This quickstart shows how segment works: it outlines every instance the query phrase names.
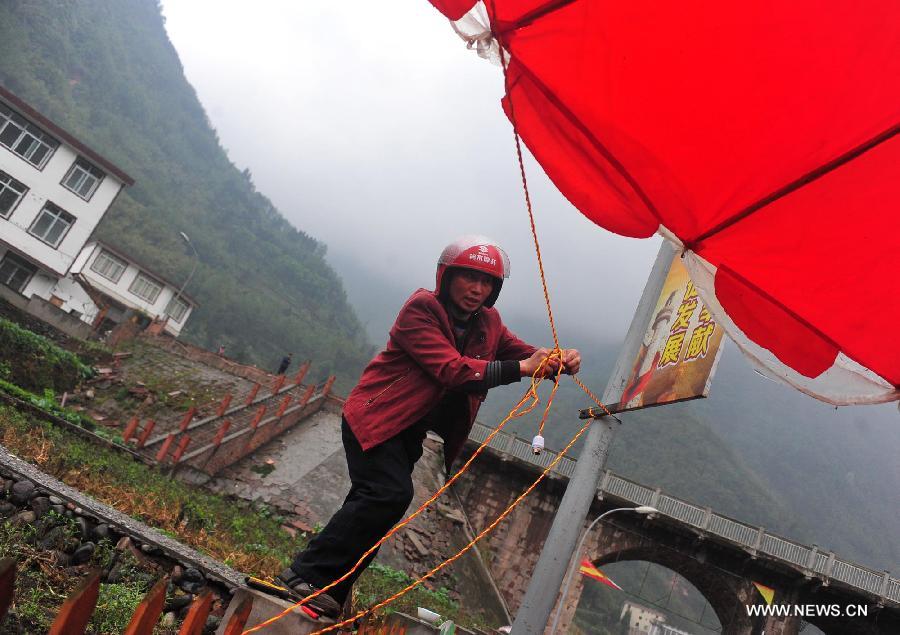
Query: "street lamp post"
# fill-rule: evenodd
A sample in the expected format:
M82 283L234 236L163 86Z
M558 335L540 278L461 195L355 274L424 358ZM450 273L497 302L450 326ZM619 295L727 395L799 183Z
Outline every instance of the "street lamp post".
M617 508L606 511L593 520L583 533L578 543L569 566L565 581L554 618L550 631L550 635L555 635L558 624L566 597L573 578L574 573L580 561L582 549L585 540L596 524L604 518L616 512L629 511L644 515L659 513L656 508L649 506L633 507Z
M183 231L179 233L182 239L191 247L194 257L194 264L191 271L172 300L172 304L175 305L182 295L186 287L192 278L196 270L199 263L199 257L195 247L187 234ZM168 320L169 316L167 312L166 316L166 320Z

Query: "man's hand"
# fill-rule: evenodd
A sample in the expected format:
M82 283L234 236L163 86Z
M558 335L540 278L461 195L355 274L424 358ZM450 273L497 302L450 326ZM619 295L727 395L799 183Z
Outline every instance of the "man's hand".
M519 361L521 377L529 377L533 375L552 351L546 348L540 348L533 353L529 358ZM549 377L556 374L560 365L560 360L556 358L551 358L545 363L537 377Z
M580 369L581 360L581 356L579 351L575 349L562 349L562 356L563 372L570 375L574 375L578 373Z

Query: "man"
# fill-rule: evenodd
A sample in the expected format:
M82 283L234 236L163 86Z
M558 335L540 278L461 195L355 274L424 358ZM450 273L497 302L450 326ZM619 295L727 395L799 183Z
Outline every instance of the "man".
M278 581L298 596L304 598L348 572L361 556L402 519L413 498L412 470L423 451L422 443L429 429L443 437L445 465L448 473L464 444L480 405L491 387L516 382L535 373L551 351L536 348L519 339L505 327L493 306L509 273L509 257L494 241L482 236L464 236L445 248L438 262L435 291L419 289L405 303L393 325L386 348L370 362L344 404L342 434L352 486L344 502L327 525L295 559L291 566L278 576ZM374 557L374 553L350 578L309 602L308 607L323 615L336 617L354 581ZM580 355L575 349L562 352L563 371L574 375L580 368ZM544 377L559 371L560 359L548 359L541 372Z
M281 375L285 373L291 364L292 360L292 353L288 353L287 355L282 358L277 371L275 375Z

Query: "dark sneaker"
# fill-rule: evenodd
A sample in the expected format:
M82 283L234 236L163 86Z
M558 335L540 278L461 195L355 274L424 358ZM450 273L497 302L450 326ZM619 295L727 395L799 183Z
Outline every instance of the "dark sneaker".
M276 582L284 585L298 600L309 596L320 589L304 581L289 567L276 577ZM342 607L332 596L322 592L304 605L322 616L330 618L336 618L340 616Z

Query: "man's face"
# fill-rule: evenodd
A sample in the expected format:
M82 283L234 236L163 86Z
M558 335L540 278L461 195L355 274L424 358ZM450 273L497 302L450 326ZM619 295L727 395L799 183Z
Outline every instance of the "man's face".
M465 314L470 314L480 308L493 291L495 278L483 272L466 269L460 269L454 273L449 288L450 301Z

